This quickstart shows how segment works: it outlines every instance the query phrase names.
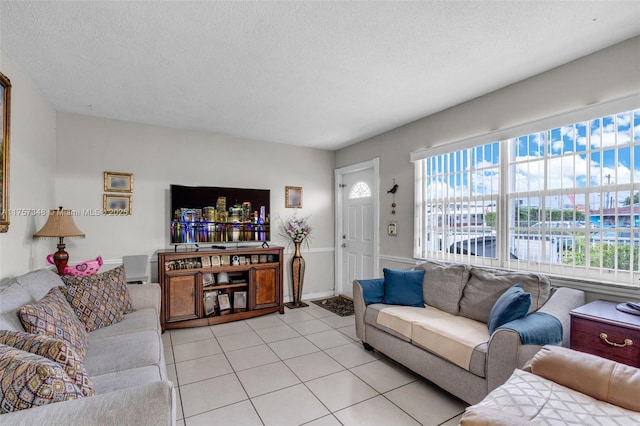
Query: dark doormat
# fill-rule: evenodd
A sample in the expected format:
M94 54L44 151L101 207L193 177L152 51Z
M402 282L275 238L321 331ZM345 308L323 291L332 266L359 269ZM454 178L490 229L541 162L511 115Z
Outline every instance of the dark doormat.
M354 314L353 301L341 296L334 297L311 301L315 304L336 314L340 316L349 316Z

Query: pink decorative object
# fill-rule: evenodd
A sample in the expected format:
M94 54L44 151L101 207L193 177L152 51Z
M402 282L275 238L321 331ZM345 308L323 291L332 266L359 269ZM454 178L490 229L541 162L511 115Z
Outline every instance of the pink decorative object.
M99 256L94 260L90 260L79 263L75 265L67 265L64 270L64 275L78 276L78 277L94 275L98 272L103 263L101 256ZM47 257L47 261L51 264L55 264L53 258L53 254L49 254Z

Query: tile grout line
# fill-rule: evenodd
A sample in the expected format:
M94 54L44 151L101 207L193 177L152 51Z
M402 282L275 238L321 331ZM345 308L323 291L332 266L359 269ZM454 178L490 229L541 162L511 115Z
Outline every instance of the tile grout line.
M357 344L359 342L351 336L353 324L351 323L344 325L340 322L343 317L333 314L319 318L306 311L311 318L286 322L278 316L273 316L281 322L264 327L259 326L257 320L254 326L245 320L241 320L251 332L255 334L262 343L228 351L223 348L213 330L213 326L208 326L213 339L218 345L222 354L231 367L231 372L212 377L208 379L221 377L233 373L243 391L245 398L241 400L208 410L188 417L189 418L247 401L251 404L255 414L264 426L265 421L254 403L253 399L281 391L302 384L313 397L328 413L300 424L307 424L329 415L333 420L341 424L340 420L336 417L336 413L346 410L377 397L382 396L395 407L419 424L421 424L418 420L388 398L386 394L421 379L413 373L414 377L409 382L397 386L384 392L379 391L352 370L383 359L389 359L383 354L375 352L379 358L369 360L351 367L347 367L327 352L337 348ZM308 385L312 381L322 379L334 374L343 373L348 371L353 377L374 391L375 395L333 411L314 393ZM245 385L240 379L239 373L245 371L271 365L278 363L282 363L298 382L290 385L251 397ZM305 381L286 362L315 353L321 353L339 365L341 369L337 372L328 373ZM236 370L231 363L228 354L235 351L251 348L263 345L276 355L277 361L270 362L252 367ZM301 337L317 350L284 359L270 345ZM327 333L335 330L349 342L323 348L314 343L309 337L322 333ZM267 342L266 338L261 335L260 331L284 326L294 331L298 336L285 337ZM329 329L303 334L291 324L300 324L317 319L322 324L326 325ZM179 381L177 367L178 363L175 359L174 336L170 335L171 349L176 380ZM187 423L182 404L182 396L180 396L182 412L182 422ZM438 424L445 424L461 414L461 412ZM180 361L180 363L199 359L206 356ZM190 343L208 339L196 339ZM228 335L238 334L241 332L233 332ZM346 360L348 366L352 363ZM331 342L331 336L327 341ZM392 365L398 365L394 361ZM179 390L183 386L178 386Z

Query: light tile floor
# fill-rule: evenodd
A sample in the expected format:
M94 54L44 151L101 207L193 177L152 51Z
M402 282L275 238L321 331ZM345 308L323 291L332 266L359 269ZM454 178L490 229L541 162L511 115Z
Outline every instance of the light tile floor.
M178 425L302 425L457 425L466 404L379 353L365 351L356 336L353 317L340 317L311 303L309 307L285 311L284 316L277 313L247 320L207 327L171 330L164 333L163 338L170 379L176 384L178 403Z

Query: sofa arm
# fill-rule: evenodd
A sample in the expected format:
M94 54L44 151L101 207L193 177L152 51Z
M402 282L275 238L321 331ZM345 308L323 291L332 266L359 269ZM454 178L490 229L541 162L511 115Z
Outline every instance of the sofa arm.
M145 284L128 284L127 287L132 301L133 309L155 308L156 312L160 313L161 301L161 292L160 285L156 283L149 283Z
M542 345L524 345L516 331L505 328L499 328L494 332L489 341L487 357L487 370L488 390L491 391L505 382L516 368L521 368L541 349ZM561 322L563 330L563 345L568 345L570 330L570 310L583 305L585 299L584 292L567 288L557 288L549 299L537 312L542 312L553 316Z
M149 384L138 386L108 393L74 400L50 404L0 415L0 422L4 425L34 425L41 424L74 425L82 426L89 425L174 425L176 420L176 399L173 384L169 381L160 381Z
M563 337L562 346L567 347L569 346L570 338L570 311L585 304L585 295L584 291L563 287L555 289L548 301L537 311L552 315L562 323L563 333Z
M366 306L373 303L382 303L384 296L384 279L380 278L375 279L357 280L353 281L353 298L355 315L356 329L356 334L358 338L365 342L365 324L364 322Z
M356 335L361 341L366 342L365 337L365 321L364 323L365 316L366 304L364 299L363 290L361 283L356 279L353 283L353 299L354 311L355 323Z

